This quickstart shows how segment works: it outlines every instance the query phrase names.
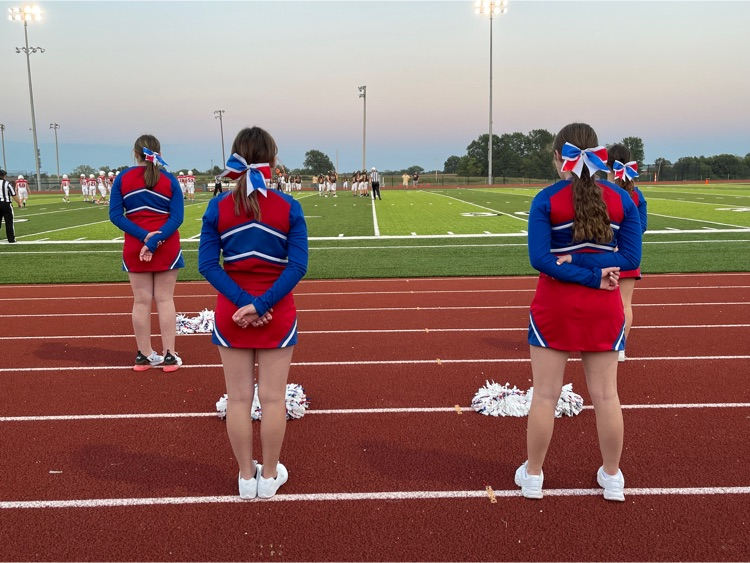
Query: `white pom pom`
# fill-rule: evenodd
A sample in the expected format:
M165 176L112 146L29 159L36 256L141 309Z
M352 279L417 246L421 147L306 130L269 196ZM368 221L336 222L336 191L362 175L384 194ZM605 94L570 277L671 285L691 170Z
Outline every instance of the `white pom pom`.
M527 399L523 392L514 386L511 388L508 383L501 385L494 382L486 381L486 385L478 390L472 401L471 406L475 411L488 416L508 416L521 417L528 415L528 408Z
M564 385L556 408L555 415L558 418L565 416L572 416L577 415L583 410L583 398L572 391L572 383Z
M211 333L214 328L214 312L205 308L195 317L189 318L182 314L178 314L176 318L176 334Z
M297 419L302 418L309 407L310 402L306 395L303 387L298 384L287 384L285 401L286 403L286 419ZM261 420L262 416L262 411L258 393L258 387L256 383L254 396L251 411L251 416L252 420ZM216 403L217 413L220 418L225 419L226 417L227 401L228 397L226 394Z
M224 419L226 418L227 400L228 397L226 393L216 402L216 407L219 418Z
M572 416L577 415L583 410L583 398L572 391L572 383L563 386L560 397L556 406L555 413L555 418L560 418L563 416ZM533 386L527 393L527 399L530 407L533 396Z

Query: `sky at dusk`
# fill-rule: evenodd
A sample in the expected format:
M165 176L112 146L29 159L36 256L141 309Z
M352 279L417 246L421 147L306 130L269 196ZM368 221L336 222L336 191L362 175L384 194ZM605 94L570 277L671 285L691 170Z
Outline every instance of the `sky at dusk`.
M204 170L222 161L220 126L213 112L222 108L226 156L236 133L244 126L258 125L270 131L279 146L279 160L289 168L301 167L307 150L321 150L344 172L362 167L363 100L358 96L358 86L367 85L367 168L398 169L418 164L428 171L442 168L449 155L465 155L467 145L489 129L489 19L474 14L473 1L96 1L39 1L44 21L29 24L29 45L47 49L30 56L42 170L55 174L55 145L50 123L58 123L61 174L81 164L112 167L132 164L132 143L143 132L153 133L161 140L163 156L173 171L190 168ZM509 0L509 11L493 21L493 133L498 134L542 128L554 132L571 121L588 121L597 131L602 145L635 135L644 140L647 162L663 157L750 153L750 73L747 69L750 52L750 1L553 1ZM34 167L26 57L14 50L24 45L23 24L0 19L0 123L5 125L5 147L9 171L30 171ZM1 11L24 4L0 1Z

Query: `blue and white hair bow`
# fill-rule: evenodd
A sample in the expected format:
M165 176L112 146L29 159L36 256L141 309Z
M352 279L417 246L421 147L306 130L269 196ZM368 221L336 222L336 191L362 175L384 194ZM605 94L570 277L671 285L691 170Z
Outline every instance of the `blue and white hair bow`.
M623 179L628 181L638 177L638 165L636 161L630 161L624 164L617 160L615 160L612 168L614 172L614 179Z
M220 176L225 176L235 180L239 179L243 174L247 173L247 196L257 189L262 195L267 196L267 186L266 179L270 180L271 176L270 163L254 163L248 164L246 160L239 154L233 153L226 163L226 169Z
M161 156L160 153L152 151L149 149L144 147L143 150L145 160L152 162L158 166L159 165L166 167L168 166Z
M580 178L584 164L592 177L596 171L610 171L606 164L607 158L607 149L602 146L582 150L571 143L566 142L563 147L561 156L564 161L562 171L571 173Z

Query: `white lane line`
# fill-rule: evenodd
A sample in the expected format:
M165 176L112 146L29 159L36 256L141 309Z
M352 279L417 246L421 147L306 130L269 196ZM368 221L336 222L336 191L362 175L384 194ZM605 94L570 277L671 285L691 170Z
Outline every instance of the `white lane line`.
M485 288L483 289L464 290L458 289L452 290L415 290L381 291L374 293L370 291L330 292L294 292L294 298L308 297L351 296L365 295L370 296L392 295L437 294L483 294L488 293L492 294L513 293L533 293L537 290L533 288L501 289ZM750 289L750 285L714 285L710 286L685 286L639 287L638 292L650 291L701 290ZM53 296L49 297L12 297L0 298L0 302L25 301L60 301L81 300L80 296ZM113 296L87 296L85 300L102 300L123 299L132 300L132 295L115 295ZM176 294L174 298L216 298L215 292L207 294ZM692 303L681 301L682 305ZM636 302L635 306L640 306Z
M111 420L191 418L218 418L217 412L199 412L187 413L140 413L80 415L8 416L0 417L0 422L37 422L85 420ZM311 409L306 411L306 415L356 415L418 413L422 414L439 413L456 413L455 405L451 407L410 407L346 409ZM687 403L685 404L643 404L621 405L622 409L627 410L650 409L654 410L675 409L735 408L750 408L750 403ZM474 412L470 406L460 407L465 412ZM593 410L593 406L585 405L583 410Z
M363 329L341 330L320 330L298 331L299 335L336 335L357 334L428 333L501 332L528 332L528 326L523 327L449 328L423 328L401 329ZM46 336L34 334L33 338L38 341L51 340L74 340L82 338L91 339L105 339L118 338L133 339L133 334L91 335L66 335ZM670 325L634 326L633 329L693 329L716 328L750 328L750 324L723 324L719 325ZM180 338L200 336L210 337L210 333L192 333L190 334L179 334ZM21 338L30 338L30 336L2 336L0 340L17 340ZM161 336L158 332L151 336Z
M464 359L437 359L407 360L373 360L339 361L292 362L291 366L308 367L351 366L384 365L418 365L431 364L435 365L454 364L481 364L526 363L530 362L530 358L486 358ZM35 372L102 371L132 371L132 366L65 366L41 367L2 368L1 374L20 372L26 373ZM628 362L641 361L645 362L698 361L702 360L717 361L723 360L727 361L746 360L750 359L750 355L707 356L675 356L653 357L628 357ZM189 365L183 364L180 369L202 369L223 368L222 364L201 364ZM580 362L581 358L570 358L568 362Z
M367 501L461 499L479 499L485 502L488 495L487 490L444 491L405 491L341 493L280 494L268 499L241 500L238 495L223 496L174 497L128 498L22 501L0 501L0 509L38 509L122 507L168 505L241 503L256 502L296 502ZM738 486L734 487L648 488L625 488L625 496L742 495L750 494L750 487ZM602 489L553 489L545 488L544 496L575 497L602 495ZM507 490L500 489L493 491L496 497L510 498L522 496L519 489Z
M297 313L330 313L353 312L367 312L442 311L489 310L505 310L528 309L529 304L510 306L466 306L444 307L390 307L318 309L297 309ZM633 304L633 307L678 307L701 306L750 306L750 301L745 302L721 302L699 303L666 303L644 304ZM118 312L114 313L55 313L56 318L99 316L132 316L132 312ZM1 314L0 318L29 318L42 317L49 318L50 314ZM151 315L157 315L153 311Z

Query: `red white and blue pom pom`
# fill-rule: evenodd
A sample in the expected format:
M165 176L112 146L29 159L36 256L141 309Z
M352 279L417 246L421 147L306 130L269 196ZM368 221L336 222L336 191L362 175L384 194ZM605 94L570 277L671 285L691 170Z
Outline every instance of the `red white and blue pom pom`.
M212 333L214 327L214 312L205 308L195 317L190 318L182 314L178 314L176 317L176 334Z
M310 402L306 395L303 387L298 384L287 384L286 389L286 419L297 419L302 418L309 407ZM262 417L262 411L258 393L258 387L256 383L254 396L251 411L251 416L252 420L260 420ZM227 400L228 396L225 393L216 404L217 413L220 419L226 419Z
M478 390L472 401L471 406L477 412L489 416L507 416L522 417L527 415L529 410L526 397L523 391L514 386L511 388L507 382L504 386L494 382L486 381L486 385Z
M527 416L533 399L533 386L525 393L513 385L512 389L509 384L502 385L487 381L485 386L479 389L472 401L471 406L476 412L489 416L509 416L520 417ZM572 382L563 386L562 391L555 410L555 418L578 415L583 409L583 398L572 391Z
M560 397L556 406L555 413L555 418L560 418L563 416L574 416L579 414L583 409L583 398L572 391L572 382L563 386ZM530 407L533 397L533 387L531 387L527 393L527 398Z

